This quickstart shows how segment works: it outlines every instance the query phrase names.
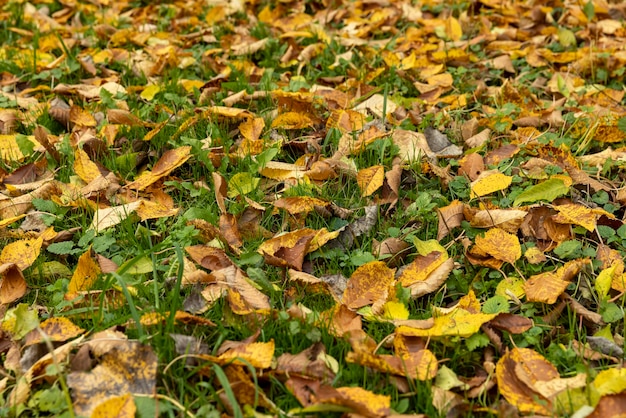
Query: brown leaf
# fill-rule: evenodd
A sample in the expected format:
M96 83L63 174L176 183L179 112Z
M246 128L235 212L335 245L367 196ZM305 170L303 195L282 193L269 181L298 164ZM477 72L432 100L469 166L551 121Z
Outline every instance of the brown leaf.
M110 350L98 357L99 363L90 372L73 372L67 375L67 384L72 390L72 399L75 412L81 415L90 415L97 406L110 399L130 393L152 395L156 389L157 357L151 347L137 342L118 340L112 345Z
M459 175L466 175L471 181L475 181L479 176L485 169L485 165L482 156L476 153L472 153L465 156L459 160L459 164L460 164L458 172Z
M233 263L223 250L207 245L196 245L184 248L194 261L203 267L209 270L220 270L232 266Z
M312 378L321 380L324 384L330 384L335 377L336 374L329 368L328 363L325 358L327 356L325 348L323 344L319 342L295 355L285 353L278 357L276 367L276 371L290 375L296 373Z
M531 319L518 315L507 313L500 313L493 319L488 323L493 327L502 330L506 331L512 334L520 334L528 330L533 326L533 322Z
M317 231L307 228L305 228L275 237L262 243L257 250L261 254L266 258L266 262L281 267L289 267L298 270L302 270L302 264L304 260L304 256L311 251L319 248L314 240L320 233L324 234L328 232L324 229Z
M27 288L27 283L21 271L17 265L12 263L5 263L0 266L0 304L9 304L19 299L26 294Z
M626 393L622 393L616 394L606 395L602 397L591 414L586 417L593 418L616 417L626 415Z
M463 203L457 200L454 200L448 205L437 210L438 218L438 226L437 239L438 241L447 236L453 228L459 227L464 219L463 211L464 207Z
M483 210L476 212L470 220L471 226L477 228L491 228L496 227L505 231L511 234L516 234L519 228L527 214L527 212L523 210L513 209L493 209L489 210Z

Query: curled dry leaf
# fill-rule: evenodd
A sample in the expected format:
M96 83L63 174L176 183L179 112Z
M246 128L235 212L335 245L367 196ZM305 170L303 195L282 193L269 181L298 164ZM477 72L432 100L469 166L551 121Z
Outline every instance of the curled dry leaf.
M525 291L528 302L540 302L550 304L554 304L558 298L565 290L571 281L589 262L589 260L583 259L579 259L568 262L562 267L553 272L546 272L533 276L527 280L524 286Z

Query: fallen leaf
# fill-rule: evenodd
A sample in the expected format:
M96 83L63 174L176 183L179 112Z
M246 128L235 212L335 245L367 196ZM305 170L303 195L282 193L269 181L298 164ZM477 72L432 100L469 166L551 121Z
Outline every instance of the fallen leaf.
M394 281L394 270L388 268L384 262L377 261L373 261L358 267L351 276L348 281L346 289L343 295L342 302L351 309L357 309L370 304L382 304L387 298Z

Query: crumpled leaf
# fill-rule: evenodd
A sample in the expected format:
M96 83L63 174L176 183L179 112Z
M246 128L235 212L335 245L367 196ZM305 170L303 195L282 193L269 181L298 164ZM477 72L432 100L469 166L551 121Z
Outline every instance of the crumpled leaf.
M588 260L580 259L570 261L555 271L551 272L546 272L530 277L526 282L524 286L524 291L529 302L541 302L549 304L555 303L557 299L565 290L571 281L578 273L583 268L588 264Z
M496 376L499 390L508 402L517 407L521 412L548 415L552 415L552 401L538 392L535 385L560 377L555 367L536 351L526 348L514 348L503 356L496 365Z

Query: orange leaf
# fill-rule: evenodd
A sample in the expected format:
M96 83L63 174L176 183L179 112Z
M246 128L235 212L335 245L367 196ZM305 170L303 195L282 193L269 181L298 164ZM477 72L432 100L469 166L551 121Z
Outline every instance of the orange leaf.
M191 146L184 146L166 151L154 166L152 171L145 171L138 176L135 180L127 185L128 188L139 190L142 190L164 177L187 161L190 157Z
M361 266L353 273L348 281L342 300L345 305L351 309L357 309L370 304L383 302L387 299L390 288L393 284L394 280L394 270L388 268L384 262L378 261L373 261Z
M563 266L559 268L554 272L546 272L533 276L526 281L524 288L528 302L541 302L549 304L555 303L557 299L565 290L571 281L579 272L584 266L588 265L589 260L583 259L569 261Z

